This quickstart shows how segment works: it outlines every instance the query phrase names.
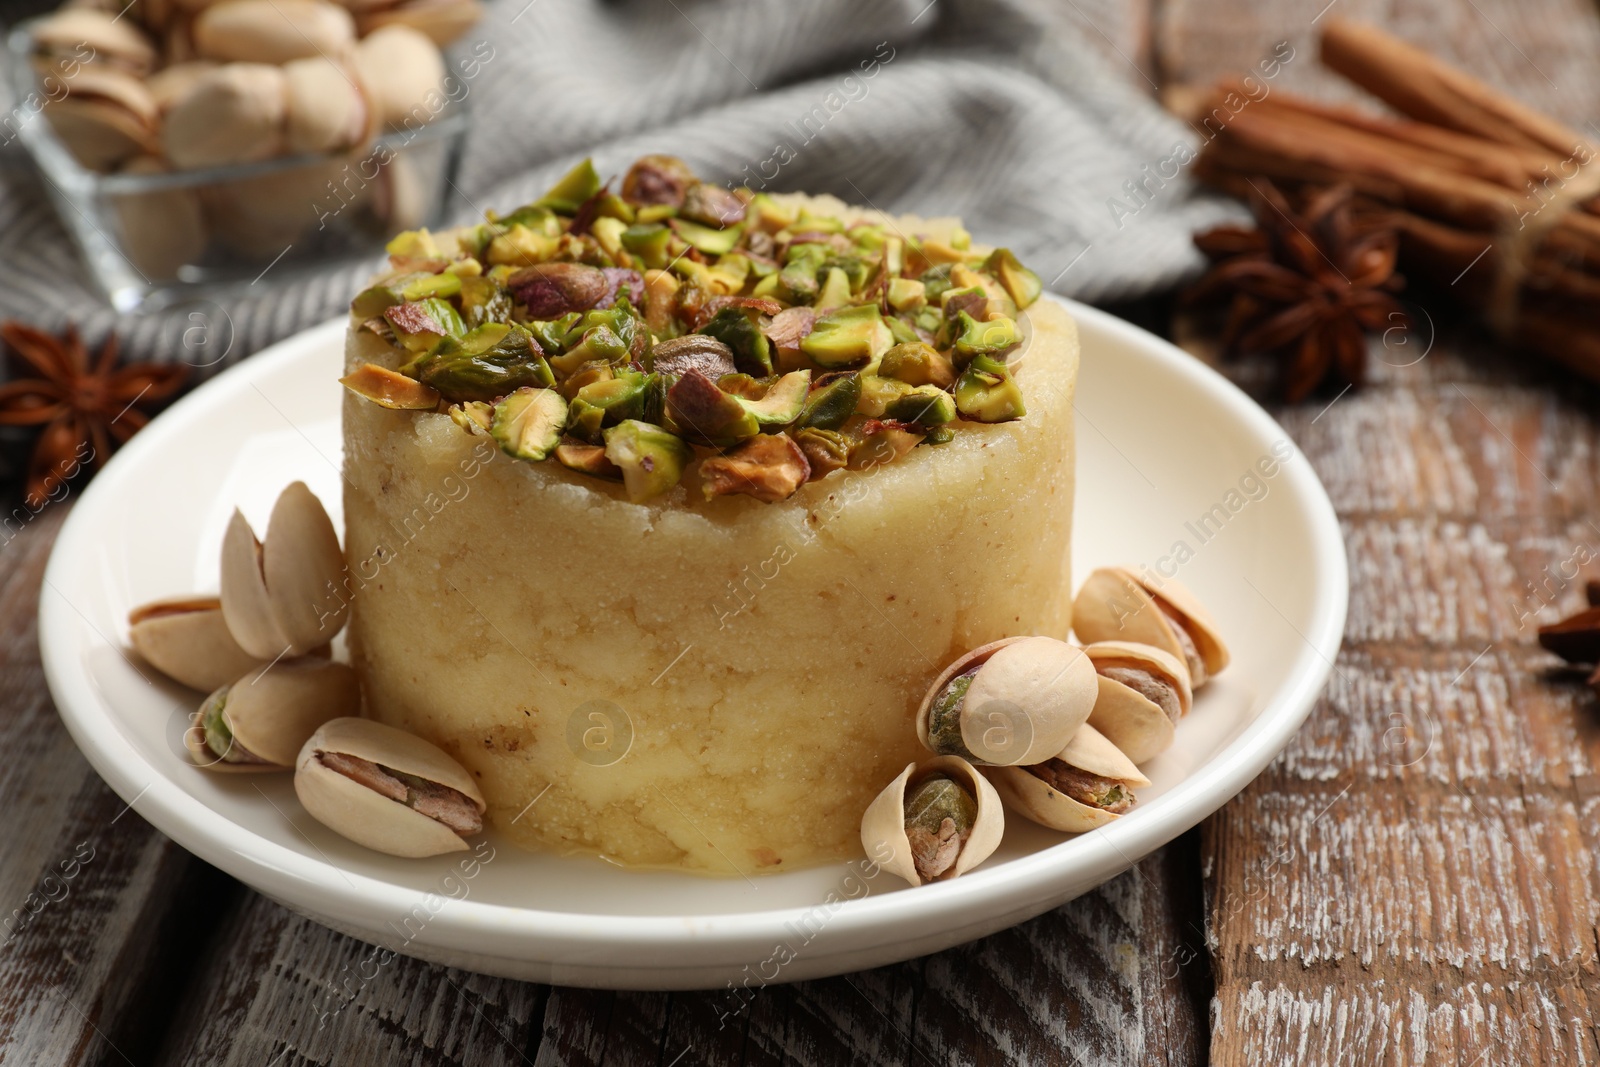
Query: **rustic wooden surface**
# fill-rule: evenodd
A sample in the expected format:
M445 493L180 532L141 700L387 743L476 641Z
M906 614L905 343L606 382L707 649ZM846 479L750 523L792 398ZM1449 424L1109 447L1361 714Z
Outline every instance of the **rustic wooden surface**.
M70 502L50 506L0 549L0 1046L0 1063L33 1064L907 1064L1597 1064L1596 830L1600 708L1579 679L1557 673L1531 642L1533 626L1579 604L1581 583L1560 579L1560 563L1577 555L1600 575L1600 391L1477 340L1475 330L1433 332L1425 321L1407 349L1381 353L1367 391L1275 411L1323 478L1343 521L1354 586L1345 646L1326 694L1283 757L1211 820L1100 890L1014 930L935 956L871 972L764 990L735 1025L719 1029L716 995L608 993L521 984L398 959L366 983L349 979L369 947L321 928L257 896L170 844L98 781L56 719L41 677L34 623L42 565ZM1378 19L1582 127L1600 113L1600 21L1588 0L1342 0L1339 14ZM1299 50L1278 84L1332 96L1349 92L1315 68L1311 39L1321 2L1180 0L1134 4L1043 0L1134 80L1181 86L1248 69L1283 38ZM1160 327L1160 304L1127 310Z

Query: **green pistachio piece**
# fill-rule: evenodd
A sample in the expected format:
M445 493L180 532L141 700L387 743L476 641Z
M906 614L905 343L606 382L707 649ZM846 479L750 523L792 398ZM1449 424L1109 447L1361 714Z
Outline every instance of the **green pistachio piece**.
M1024 416L1025 408L1021 392L1004 364L980 353L975 357L962 374L955 387L956 405L962 417L974 421L989 423L1009 421Z
M629 498L635 502L643 502L672 489L681 478L684 470L693 457L693 450L683 441L662 427L637 420L628 420L605 430L605 457L620 469Z
M809 462L797 444L785 433L759 435L724 454L707 458L700 466L701 491L707 501L717 496L741 494L769 503L785 500L809 479L810 472Z
M810 464L811 480L816 480L835 470L842 469L847 465L854 442L848 435L837 431L813 426L800 429L794 433L794 440Z
M623 230L619 239L623 248L640 259L647 268L663 270L673 258L672 246L674 239L673 231L661 223L634 224Z
M775 234L792 226L796 217L791 209L781 206L768 194L758 192L746 209L746 218L757 229L768 234Z
M567 336L573 332L582 315L578 312L570 312L554 320L534 320L523 324L545 353L560 353L568 347ZM574 343L581 338L581 329L574 338Z
M893 339L896 344L921 343L921 338L911 326L898 316L890 316L884 319L889 328ZM937 309L932 309L934 316L938 315Z
M455 308L446 300L434 297L391 306L383 312L384 318L389 322L398 343L410 352L426 352L443 339L461 336L465 331L465 326Z
M949 393L933 385L918 385L907 393L889 402L885 408L885 416L898 421L918 423L927 427L939 426L952 421L958 416L954 397Z
M862 428L864 432L852 447L848 465L851 470L862 470L871 469L896 461L921 443L926 434L922 428L912 429L889 423L881 423L871 420Z
M446 272L420 278L401 289L401 296L408 301L421 300L430 297L446 298L457 295L461 290L461 278L457 274Z
M802 243L789 246L786 254L785 265L779 273L777 287L779 297L792 304L805 304L813 302L818 293L818 272L828 253L826 246L813 243Z
M490 212L492 227L503 233L517 227L521 227L533 234L552 238L559 237L562 232L561 221L549 207L530 203L503 217L495 216Z
M493 405L482 401L470 401L453 405L447 409L448 415L457 425L470 434L488 434L492 423Z
M674 156L657 154L644 156L634 162L623 178L621 192L623 199L644 209L647 205L673 208L683 203L688 189L698 179L684 161Z
M858 305L833 311L819 317L812 331L800 344L802 352L821 366L833 368L861 364L874 365L879 357L893 345L893 334L884 322L876 305Z
M475 328L489 322L510 320L513 308L513 301L510 292L491 278L479 276L461 278L459 297L462 317L468 328Z
M629 345L609 325L598 324L583 331L577 343L562 355L549 358L551 367L563 375L571 373L586 363L594 360L615 361L625 360L629 353Z
M862 393L861 376L853 372L830 374L810 391L796 420L798 426L836 431L856 410Z
M927 305L926 288L920 280L891 277L887 289L887 298L889 305L898 311L915 310Z
M793 233L843 233L845 224L839 219L832 216L816 216L803 213L789 228Z
M779 296L781 291L780 286L781 279L779 273L773 272L762 278L752 289L750 295L757 298L774 297Z
M861 385L861 394L855 412L872 418L884 417L890 404L912 392L913 387L901 381L872 374L863 373L860 377Z
M919 280L924 284L924 294L928 302L935 307L940 306L944 292L954 287L950 277L952 264L940 264L930 268L921 275Z
M829 309L841 307L849 302L851 297L851 285L846 273L838 267L826 268L825 279L815 299L815 306L820 309Z
M576 397L581 389L593 383L612 380L616 377L615 367L609 361L593 360L584 364L577 370L566 376L558 385L558 389L569 401Z
M983 265L983 269L997 278L1020 310L1026 308L1038 299L1042 292L1042 283L1036 274L1022 265L1009 249L1000 248L993 251Z
M351 313L356 319L363 321L380 316L390 307L403 303L406 299L399 290L388 285L377 285L364 290L355 297L351 304Z
M897 344L885 353L878 369L879 376L895 379L914 386L932 385L945 390L954 384L956 376L950 359L922 341Z
M386 251L391 257L412 259L434 259L441 258L442 254L430 232L426 228L417 230L400 232L386 244Z
M947 443L955 438L955 430L948 424L928 427L928 432L922 443L928 445L939 445Z
M592 382L579 389L571 404L571 431L575 437L594 443L599 442L601 427L628 419L640 419L645 413L654 375L625 370L608 380Z
M425 355L410 364L403 370L452 401L474 400L493 401L519 388L531 386L547 387L554 384L554 375L530 333L516 324L487 323L458 338L446 338Z
M553 453L558 462L570 469L594 476L615 480L622 479L622 471L606 457L606 451L603 445L590 444L570 437L564 437Z
M756 435L761 428L756 416L746 408L739 398L724 392L700 371L691 369L677 379L668 390L666 396L666 416L668 427L690 439L721 447L732 445Z
M624 253L621 237L627 228L627 223L618 218L606 216L594 218L590 228L591 233L604 251L614 260Z
M718 388L736 397L752 401L762 399L777 379L767 377L759 378L740 372L723 375L715 379Z
M535 462L545 460L559 443L567 417L567 403L555 390L521 387L494 404L490 433L504 452L516 458Z
M719 311L699 332L722 342L732 351L736 367L741 371L758 376L770 375L773 371L771 341L761 332L756 320L758 312L748 308L726 307Z
M690 246L709 256L719 256L729 253L736 246L743 231L742 225L735 225L727 229L717 229L676 217L669 223L674 232Z
M707 182L697 182L689 187L679 210L679 217L716 228L732 226L745 218L746 208L743 200L729 189Z
M590 159L586 158L574 167L542 196L536 205L564 215L574 215L583 202L596 194L601 189L601 180Z
M1006 317L1001 317L979 322L963 310L952 324L958 331L954 344L957 354L968 357L981 354L995 356L1009 351L1021 344L1015 321Z
M810 370L799 370L784 375L773 384L760 399L735 398L762 426L782 426L793 422L800 414L806 402L810 383Z
M823 269L831 271L836 269L843 273L851 291L858 291L865 286L873 269L863 257L856 255L831 255L823 262Z

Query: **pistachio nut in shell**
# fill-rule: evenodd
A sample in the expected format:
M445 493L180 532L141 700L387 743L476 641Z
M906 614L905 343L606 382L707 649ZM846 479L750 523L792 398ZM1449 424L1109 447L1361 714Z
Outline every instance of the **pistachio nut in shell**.
M221 61L283 64L299 58L338 54L355 41L354 19L344 7L321 0L225 0L207 7L195 17L191 32L198 57Z
M1086 832L1114 822L1136 802L1132 790L1151 784L1125 754L1091 726L1085 725L1074 735L1070 743L1053 758L1037 765L987 768L985 773L1008 808L1046 827L1072 833Z
M1049 637L1013 637L984 645L956 659L937 677L917 711L917 735L932 752L961 756L977 764L1016 765L1039 762L1060 751L1090 715L1099 689L1094 668L1081 649Z
M221 606L231 632L245 651L265 659L302 655L330 641L345 624L350 603L341 593L345 565L335 529L320 502L302 482L294 482L281 493L273 509L264 541L258 539L243 514L236 510L224 536L221 565Z
M343 718L327 723L306 741L298 756L294 785L301 803L314 818L342 836L377 851L404 857L424 857L467 849L463 836L481 831L485 801L471 775L442 750L423 739L392 726L358 718Z
M193 60L169 65L147 79L146 86L160 110L164 112L189 91L200 77L215 69L218 65L214 60Z
M335 60L320 55L294 60L284 65L286 92L285 145L291 154L324 154L339 151L363 143L376 132L376 116L369 107L354 72Z
M191 82L187 91L172 103L161 126L162 154L178 168L196 168L257 161L277 156L282 151L286 102L286 83L282 67L253 63L228 63L203 72Z
M328 721L360 712L361 696L356 674L349 666L323 659L282 660L250 672L213 692L196 712L184 743L194 763L204 769L228 772L261 772L286 770L293 767L304 743Z
M357 12L357 27L360 34L365 36L387 25L396 24L406 25L423 33L442 48L457 40L482 17L484 10L479 0L406 0L398 4L373 8Z
M111 198L120 226L123 251L150 280L175 277L182 266L198 259L204 251L207 237L199 197L192 188L179 187L116 195ZM119 172L125 174L156 174L168 172L166 165L156 156L142 156L129 161Z
M29 30L35 50L46 59L81 60L90 57L89 62L119 68L137 76L145 76L156 64L159 57L155 46L132 22L106 11L81 8L64 8L34 23Z
M129 639L134 648L150 665L182 685L209 693L264 663L243 650L232 636L223 617L219 597L188 596L157 600L137 607L129 613Z
M861 821L861 841L868 857L915 887L929 881L953 879L983 862L994 852L1004 833L1004 815L996 789L965 760L955 756L937 756L917 764L909 764L870 804Z
M1192 700L1187 666L1171 654L1153 646L1121 641L1104 641L1086 645L1084 650L1099 673L1098 696L1088 723L1124 752L1136 764L1141 764L1171 746L1177 720L1189 712Z
M1230 656L1213 619L1192 592L1175 579L1164 579L1158 584L1140 577L1139 573L1131 567L1106 567L1093 571L1079 590L1073 606L1074 631L1086 644L1113 639L1152 645L1183 659L1190 671L1190 684L1195 690L1228 665Z
M78 163L88 169L101 172L110 172L129 158L152 151L154 147L154 134L150 127L125 107L102 100L68 98L47 106L45 113L56 136Z
M443 99L441 93L446 71L437 45L425 34L409 26L396 24L382 27L361 40L355 50L355 64L380 127L395 128L424 125L434 119Z

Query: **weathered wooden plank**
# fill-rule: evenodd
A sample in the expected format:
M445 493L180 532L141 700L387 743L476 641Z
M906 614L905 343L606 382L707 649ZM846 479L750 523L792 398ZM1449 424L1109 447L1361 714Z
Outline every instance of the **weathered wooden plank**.
M229 883L154 831L100 781L77 751L55 714L44 684L35 631L38 591L45 559L69 505L55 503L29 522L8 526L0 554L0 742L0 806L7 812L0 838L0 1061L43 1065L147 1061L194 947L212 925L200 900L230 894Z

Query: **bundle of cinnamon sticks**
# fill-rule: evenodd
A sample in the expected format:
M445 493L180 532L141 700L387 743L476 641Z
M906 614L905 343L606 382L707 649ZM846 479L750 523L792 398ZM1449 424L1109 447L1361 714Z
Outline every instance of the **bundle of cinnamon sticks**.
M1321 36L1321 62L1387 103L1406 118L1392 118L1290 96L1278 89L1264 95L1241 80L1224 80L1182 110L1206 140L1195 166L1200 179L1242 197L1263 177L1281 186L1350 184L1362 209L1399 234L1403 270L1483 314L1504 335L1600 381L1600 151L1589 139L1413 46L1365 24L1332 18Z

